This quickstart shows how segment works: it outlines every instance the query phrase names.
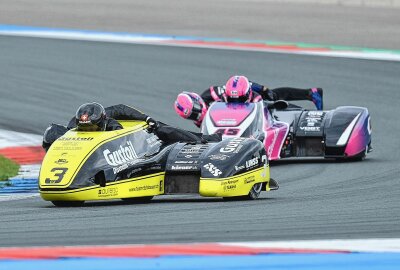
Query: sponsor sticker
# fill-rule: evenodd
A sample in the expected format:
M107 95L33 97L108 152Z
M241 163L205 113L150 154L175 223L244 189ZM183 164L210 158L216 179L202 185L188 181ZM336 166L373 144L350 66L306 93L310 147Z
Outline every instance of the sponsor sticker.
M239 138L235 138L228 142L228 144L224 147L220 149L220 152L223 153L237 153L240 149L242 147L241 143L247 138L237 137Z
M153 147L159 144L161 144L157 136L156 135L152 135L152 136L146 139L146 141L149 146L149 147Z
M321 111L309 111L307 115L310 116L319 116L317 117L323 116L325 112Z
M309 126L305 127L300 127L301 130L305 131L318 132L320 131L320 127L318 125L317 127L313 126Z
M239 180L227 180L229 181L225 181L220 184L223 186L223 191L228 191L233 190L237 188L237 187L236 183L237 184Z
M268 160L266 155L263 155L261 158L261 162L264 163L263 169L260 175L263 178L265 178L268 172Z
M161 165L156 165L151 167L150 166L149 170L161 170Z
M119 166L130 161L132 161L138 158L137 154L131 142L129 140L125 146L120 145L119 149L111 152L109 149L103 150L103 154L107 163L112 166Z
M207 157L212 160L221 160L221 161L225 160L229 158L229 156L224 154L214 154Z
M218 123L216 124L224 126L225 125L229 126L236 125L237 125L237 123L236 119L222 119L216 122Z
M192 160L191 160L177 160L173 163L178 164L192 164L196 162Z
M157 185L145 185L132 188L129 189L129 192L135 192L147 190L152 190L159 189L160 184L155 184Z
M131 166L141 162L145 161L145 159L139 158L137 153L131 141L127 141L125 145L121 145L115 150L111 151L110 149L106 149L103 151L103 155L106 161L109 165L113 167L113 171L115 175L116 174L130 167Z
M108 197L117 196L118 194L118 188L116 187L109 187L107 188L102 188L98 190L98 197Z
M212 175L217 176L221 175L222 173L223 172L216 167L216 166L211 163L209 163L203 166L203 167L209 171Z
M64 141L90 141L94 139L93 137L61 137L57 140Z
M200 153L202 149L202 146L193 146L189 148L184 147L186 148L181 149L180 153L185 154L189 154Z
M68 163L67 159L61 158L59 158L59 159L55 161L55 163L60 165Z
M198 168L197 166L191 165L172 165L171 168L173 170L197 170Z
M247 161L246 162L246 169L248 169L257 165L258 165L259 161L257 157L251 159Z
M221 185L224 185L222 186L226 185L230 185L238 183L239 180L237 179L235 180L229 180L221 182Z
M235 165L235 169L236 171L240 171L246 168L245 167L244 165L240 165L240 166Z
M247 176L244 180L244 184L249 184L250 183L255 182L255 177L253 176L249 176L248 178Z
M143 168L138 168L131 170L129 173L129 175L130 177L135 174L143 170L141 169Z

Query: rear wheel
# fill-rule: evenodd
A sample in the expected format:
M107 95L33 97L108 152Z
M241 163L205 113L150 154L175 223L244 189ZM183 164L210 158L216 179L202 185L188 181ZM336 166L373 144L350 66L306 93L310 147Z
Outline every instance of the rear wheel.
M127 198L122 198L123 201L130 203L146 203L150 201L151 201L154 196L147 196L143 197L139 197Z
M84 201L52 201L53 204L58 207L79 207L84 205Z

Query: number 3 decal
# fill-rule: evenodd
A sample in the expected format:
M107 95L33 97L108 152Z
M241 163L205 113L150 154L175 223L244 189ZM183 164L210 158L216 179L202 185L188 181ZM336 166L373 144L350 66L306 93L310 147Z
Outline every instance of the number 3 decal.
M54 173L54 177L58 177L55 179L46 178L45 181L46 184L53 184L60 183L62 180L64 176L68 169L69 168L54 168L50 171Z

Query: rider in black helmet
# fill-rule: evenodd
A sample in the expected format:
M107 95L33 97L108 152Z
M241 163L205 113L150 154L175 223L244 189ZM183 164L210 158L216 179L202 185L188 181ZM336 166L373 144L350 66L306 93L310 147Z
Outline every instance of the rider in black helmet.
M69 130L76 127L78 131L109 131L121 129L123 128L121 124L115 120L137 120L144 121L148 124L150 129L154 129L158 125L156 121L147 115L129 106L123 104L115 105L105 108L101 104L94 102L90 103L86 103L80 106L77 111L75 117L71 119L67 127Z
M107 122L105 109L101 104L94 102L90 103L86 103L80 106L77 111L75 117L76 129L79 131L105 131L107 126L106 122Z

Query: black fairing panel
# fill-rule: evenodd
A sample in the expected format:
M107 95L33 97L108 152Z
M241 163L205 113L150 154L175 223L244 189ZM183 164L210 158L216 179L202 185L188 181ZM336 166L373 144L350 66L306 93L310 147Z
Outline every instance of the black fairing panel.
M338 146L337 143L339 139L343 133L353 120L358 114L364 112L365 109L360 107L345 106L339 107L332 111L330 111L327 117L325 128L325 156L343 156L345 151L346 145L342 146Z
M135 177L142 175L164 171L165 167L165 161L171 146L164 146L156 136L145 131L141 131L133 133L111 140L97 148L90 156L76 175L73 182L68 188L73 189L97 185L99 181L108 182L112 182Z
M207 155L202 160L203 164L201 169L201 174L203 178L224 178L232 176L264 166L267 162L267 158L264 146L259 140L240 137L238 138L228 139L212 146L207 153Z
M298 119L297 124L296 131L295 133L297 137L323 137L325 121L326 115L327 113L323 111L303 111Z
M198 175L204 178L223 178L228 177L251 170L258 167L262 167L266 162L266 154L263 144L258 140L247 138L239 137L237 138L227 139L219 143L199 144L195 144L179 143L171 150L167 160L166 169L167 175L179 175L183 174L190 175Z
M201 169L201 161L202 157L206 154L208 148L212 147L213 143L205 144L197 143L199 144L181 143L177 143L170 153L166 165L166 170L167 174L196 174L200 175Z

